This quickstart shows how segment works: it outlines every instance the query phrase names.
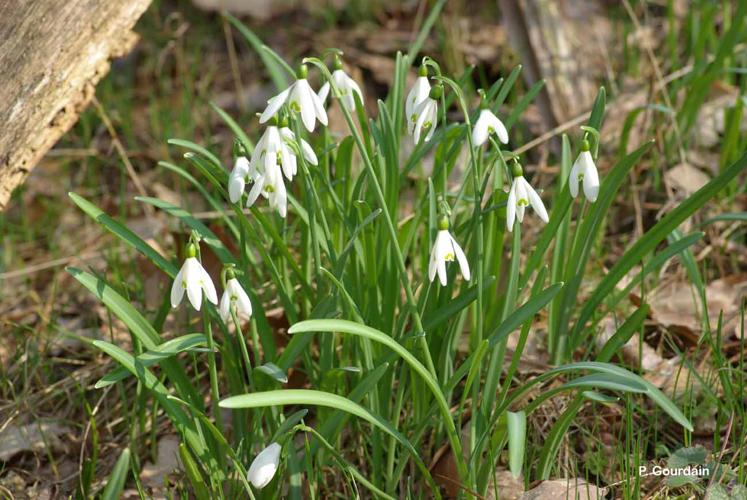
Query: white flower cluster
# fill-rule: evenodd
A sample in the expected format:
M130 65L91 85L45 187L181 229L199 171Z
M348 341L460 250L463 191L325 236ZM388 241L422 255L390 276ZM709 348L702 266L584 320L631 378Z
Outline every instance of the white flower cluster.
M189 301L196 311L200 311L204 292L205 299L215 305L219 305L215 286L210 276L197 258L197 247L190 242L186 251L187 256L181 268L175 277L171 290L170 301L173 308L178 307L186 293ZM229 277L225 285L225 289L220 301L219 310L220 317L227 326L231 320L232 314L249 319L252 313L252 305L246 292L235 277L232 271L229 271Z
M240 155L236 160L229 177L228 189L230 201L237 204L243 196L246 184L254 183L247 197L247 206L252 206L260 195L268 200L270 207L276 210L282 218L287 215L287 193L283 176L290 182L297 173L297 154L294 145L299 148L305 162L313 166L318 166L318 159L312 147L302 138L297 138L289 127L286 119L278 120L278 114L286 103L291 113L298 114L304 126L309 132L313 132L317 121L326 126L328 121L324 105L330 90L330 82L325 83L317 95L307 80L308 72L306 65L301 65L298 71L297 78L288 88L267 101L267 106L259 118L260 124L271 122L256 145L250 159ZM343 71L340 59L336 57L332 79L339 92L342 104L350 111L355 109L355 93L362 101L362 93L358 84Z
M332 87L341 104L349 113L356 109L356 100L363 101L361 87L343 71L340 59L336 56L331 81L327 82L315 94L307 79L308 71L306 65L300 65L295 82L282 92L267 101L267 106L258 120L262 124L269 123L249 158L244 154L238 155L228 181L228 192L231 203L241 203L247 184L253 184L247 196L247 206L252 206L261 194L283 218L287 213L287 195L285 180L291 182L298 172L298 154L308 165L317 166L319 161L311 145L289 128L287 116L297 116L308 132L313 132L317 121L326 126L328 121L324 105ZM181 302L185 293L194 308L200 311L203 298L217 306L221 318L227 325L234 315L249 318L253 312L249 297L231 270L227 270L224 292L219 304L215 287L209 275L198 259L196 246L191 242L187 248L187 256L172 285L171 304L175 309ZM433 86L429 83L427 66L422 65L415 83L405 99L405 118L408 132L416 146L431 140L437 127L439 101L443 96L443 86L440 82ZM428 266L428 278L432 283L438 275L441 286L447 286L447 263L456 261L465 281L472 279L466 254L449 231L449 219L445 216L440 219ZM539 195L524 177L522 167L516 160L511 170L512 179L507 202L507 230L512 232L515 222L523 222L526 207L531 206L542 221L549 222L548 213ZM581 151L570 172L569 191L574 198L578 195L580 183L589 202L596 201L599 191L599 177L588 142L584 139ZM485 94L471 133L471 142L476 149L487 143L491 135L503 144L509 143L507 126L487 107ZM282 446L273 442L255 458L248 471L248 479L257 488L263 488L271 481L278 468Z

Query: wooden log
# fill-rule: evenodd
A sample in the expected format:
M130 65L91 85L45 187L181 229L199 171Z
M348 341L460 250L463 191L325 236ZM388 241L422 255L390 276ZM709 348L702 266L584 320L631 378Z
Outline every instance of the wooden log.
M95 85L109 71L111 59L129 53L138 37L131 29L152 0L0 0L0 117L0 211L6 206L14 188L23 182L30 171L63 134L71 128L94 95Z

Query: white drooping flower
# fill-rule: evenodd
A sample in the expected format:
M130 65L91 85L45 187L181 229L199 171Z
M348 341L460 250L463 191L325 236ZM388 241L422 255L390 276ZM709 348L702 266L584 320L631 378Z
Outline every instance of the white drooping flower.
M446 263L457 260L462 274L465 280L470 281L470 269L465 254L457 242L448 231L448 220L442 219L439 225L439 229L431 253L429 264L429 279L432 283L437 273L438 274L441 285L446 286L447 282L446 267Z
M296 173L297 168L295 155L289 145L285 143L281 130L274 124L267 127L265 131L256 145L251 158L249 166L250 176L255 180L264 173L265 158L269 155L275 156L275 162L282 167L283 172L290 181Z
M313 149L309 143L302 138L300 140L300 149L306 162L314 166L318 166L318 159ZM295 135L292 130L286 126L280 127L280 136L286 141L297 142ZM292 160L294 167L294 176L296 172L295 165L296 167L296 161L295 152L291 149Z
M187 256L180 270L177 274L172 285L170 298L172 307L175 308L180 304L186 291L189 301L197 312L201 309L203 291L207 300L217 306L218 300L216 290L210 277L196 257L196 247L191 243L187 248Z
M490 134L495 134L502 144L508 144L508 133L506 128L500 119L496 117L494 113L488 109L482 109L477 121L474 126L472 133L472 139L475 146L481 146L487 141Z
M436 128L437 120L437 102L441 97L443 93L443 89L442 85L436 85L430 91L427 97L418 104L413 112L413 116L415 123L412 133L414 142L416 145L420 142L421 134L425 132L424 141L429 141L432 137Z
M287 194L280 165L277 164L277 154L266 154L264 157L264 164L262 169L256 173L254 184L251 189L247 198L247 206L252 206L260 194L269 201L270 207L277 210L281 217L285 217L287 213Z
M244 192L245 186L250 180L250 161L244 156L239 156L236 160L233 168L229 176L228 186L229 198L232 204L239 202Z
M531 206L539 217L546 223L550 220L545 207L539 195L526 180L523 176L522 168L517 164L514 167L514 178L509 193L507 205L507 228L509 232L512 231L515 220L518 220L521 224L527 206Z
M363 94L358 84L350 76L346 74L342 68L342 63L338 55L334 62L334 70L331 76L334 83L341 94L340 99L347 110L351 112L355 111L355 100L354 93L357 93L363 103ZM323 104L326 100L331 87L329 82L325 82L319 91L318 96Z
M270 483L277 471L279 464L281 450L281 446L277 443L273 442L258 454L251 464L247 474L248 479L255 488L262 489Z
M232 311L239 317L250 318L252 313L252 306L248 295L235 277L231 277L227 280L225 289L220 301L219 308L219 313L225 324L228 325L232 318Z
M267 101L268 105L260 117L259 122L264 123L273 118L283 105L288 102L290 108L293 112L300 113L302 122L309 132L313 132L316 120L326 126L328 122L327 115L321 100L313 90L307 80L308 69L305 65L301 65L298 72L298 79L285 90Z
M578 194L579 190L579 183L583 182L583 192L588 201L595 202L599 193L600 182L598 172L591 154L588 141L584 140L582 145L582 149L571 169L569 179L569 187L571 195L575 198Z
M408 94L405 103L405 114L408 132L411 136L414 131L417 120L417 116L415 112L419 104L428 98L431 88L427 75L427 69L425 66L421 66L418 78Z

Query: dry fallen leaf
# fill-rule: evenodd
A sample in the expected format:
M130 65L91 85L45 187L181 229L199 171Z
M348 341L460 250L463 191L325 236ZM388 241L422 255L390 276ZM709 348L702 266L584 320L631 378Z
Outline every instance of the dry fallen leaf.
M669 187L681 192L683 195L687 196L695 192L709 182L709 176L697 168L687 163L682 163L665 172L664 179Z
M141 480L145 485L155 489L163 487L165 476L180 468L179 451L179 438L174 435L165 435L158 442L157 458L155 464L148 462L143 468L140 475Z
M521 500L535 500L590 499L604 498L607 492L607 488L597 486L579 478L573 479L561 479L544 481L534 488L526 492L521 496Z
M64 450L64 444L60 438L62 435L72 433L71 428L52 422L39 422L21 426L10 425L0 433L0 461L7 461L19 453L31 451L36 452L45 450L50 447L53 450Z
M680 281L670 281L659 286L648 298L653 319L665 327L676 327L683 328L698 335L701 331L702 307L696 291L688 282ZM720 312L723 311L724 317L723 333L726 338L739 330L739 314L740 301L747 289L747 278L743 276L732 276L712 281L706 287L706 294L708 306L708 316L713 329L716 325Z

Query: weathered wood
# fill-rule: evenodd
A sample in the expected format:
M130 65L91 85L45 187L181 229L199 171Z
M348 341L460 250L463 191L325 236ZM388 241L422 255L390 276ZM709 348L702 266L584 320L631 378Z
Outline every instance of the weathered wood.
M605 75L607 55L605 51L613 35L610 23L600 0L499 0L503 21L508 31L510 43L521 57L524 77L531 84L541 79L545 80L545 87L536 100L548 128L568 121L589 108Z
M109 71L111 59L124 55L131 50L138 38L132 30L135 23L149 5L151 0L0 0L0 211L5 207L14 188L22 182L34 166L62 135L70 129L93 96L96 83Z

